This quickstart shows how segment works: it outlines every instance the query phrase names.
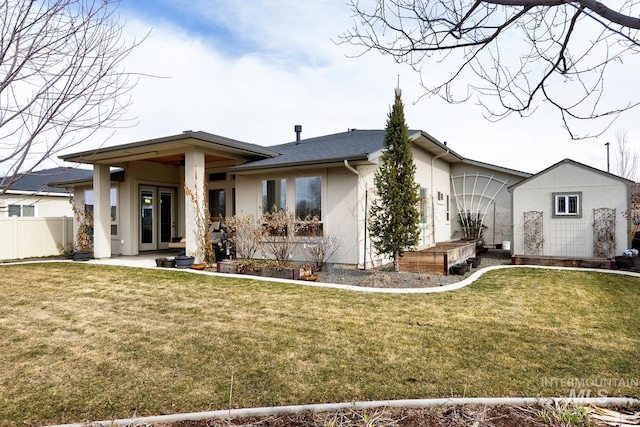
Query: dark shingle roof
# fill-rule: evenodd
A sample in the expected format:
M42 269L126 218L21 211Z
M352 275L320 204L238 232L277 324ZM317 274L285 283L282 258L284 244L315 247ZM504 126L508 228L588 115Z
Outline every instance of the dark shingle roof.
M46 169L18 175L16 179L11 186L8 191L19 191L39 193L67 193L66 188L60 188L48 185L48 183L65 181L86 179L91 180L93 175L92 170L66 167L55 167L57 168ZM8 182L10 177L2 177L0 182Z
M368 155L382 149L385 130L354 130L346 132L307 139L268 147L279 155L275 157L256 161L237 166L233 170L238 171L264 168L269 167L283 167L291 165L299 165L323 163L347 160L366 159Z

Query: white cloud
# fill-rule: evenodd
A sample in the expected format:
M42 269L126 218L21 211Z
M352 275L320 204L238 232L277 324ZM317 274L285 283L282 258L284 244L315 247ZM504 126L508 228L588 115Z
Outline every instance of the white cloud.
M108 145L176 134L188 129L205 131L265 146L294 140L294 124L303 124L303 138L345 131L349 128L384 129L398 74L403 92L407 122L410 128L425 130L464 156L521 170L536 172L566 157L600 168L606 168L605 141L614 141L616 128L628 128L631 143L640 139L640 127L629 113L602 139L580 142L570 141L555 113L542 110L529 118L511 117L495 124L482 119L481 109L473 104L450 105L437 98L426 98L412 104L422 94L416 73L374 52L356 59L346 58L348 47L335 45L331 40L350 26L349 9L342 2L328 1L304 2L289 0L244 2L221 0L215 2L203 1L190 3L191 12L215 19L215 24L229 31L219 39L203 36L173 23L144 21L138 16L127 16L127 33L140 35L153 26L151 35L128 59L127 70L169 77L165 79L143 78L133 93L131 113L139 118L138 127L119 130ZM239 45L256 47L234 57L220 44L231 35L239 39Z

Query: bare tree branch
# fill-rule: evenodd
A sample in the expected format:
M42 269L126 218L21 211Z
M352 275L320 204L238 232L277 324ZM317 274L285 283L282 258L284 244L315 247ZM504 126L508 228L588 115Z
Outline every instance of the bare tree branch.
M0 183L0 195L9 189L18 174L30 172L45 160L62 150L81 143L101 129L113 128L126 121L124 115L130 100L125 97L137 82L123 69L123 61L140 42L134 41L128 45L122 38L123 27L117 14L118 0L55 0L43 2L24 0L0 0L0 164L5 176Z
M373 50L392 57L396 62L407 64L419 73L426 96L436 95L451 103L465 102L473 99L483 108L485 117L491 120L500 120L514 113L527 117L545 102L558 110L566 131L575 139L599 135L607 129L620 113L638 105L640 101L631 97L618 101L605 91L606 74L620 72L625 57L639 52L640 4L637 0L626 0L617 10L593 0L351 0L350 4L354 17L354 26L340 37L339 43L348 43L363 49L361 54ZM586 120L597 120L601 128L594 134L576 131L575 126Z
M640 160L640 154L629 144L628 137L628 132L625 130L618 130L616 133L616 142L614 146L614 156L615 160L613 166L613 172L619 176L629 179L635 182L638 180L638 168Z

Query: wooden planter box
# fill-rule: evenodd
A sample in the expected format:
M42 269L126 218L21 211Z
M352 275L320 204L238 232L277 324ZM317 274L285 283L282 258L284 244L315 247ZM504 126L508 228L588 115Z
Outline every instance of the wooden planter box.
M217 271L221 273L227 273L253 275L263 277L272 277L276 278L298 280L311 275L311 269L300 267L291 268L293 267L281 267L263 266L259 267L259 271L238 272L238 262L234 260L226 260L217 263Z
M476 257L476 241L460 241L441 242L434 247L418 251L406 252L399 262L401 271L425 273L440 273L446 275L450 273L450 268L454 265L464 263L469 258Z

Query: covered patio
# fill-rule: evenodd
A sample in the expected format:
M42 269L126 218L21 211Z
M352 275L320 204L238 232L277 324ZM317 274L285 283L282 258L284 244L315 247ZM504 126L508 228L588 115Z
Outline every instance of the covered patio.
M67 183L73 187L76 206L91 206L93 213L93 236L94 258L107 259L116 254L128 256L150 251L167 250L173 241L184 238L186 253L196 252L197 246L195 224L193 220L197 209L202 209L208 204L211 215L222 216L234 215L235 177L229 173L229 168L249 161L273 157L278 154L259 146L203 132L188 131L177 135L61 156L63 161L93 165L93 178L91 182ZM118 179L114 179L112 168L119 168ZM189 188L195 197L185 194L185 188Z

